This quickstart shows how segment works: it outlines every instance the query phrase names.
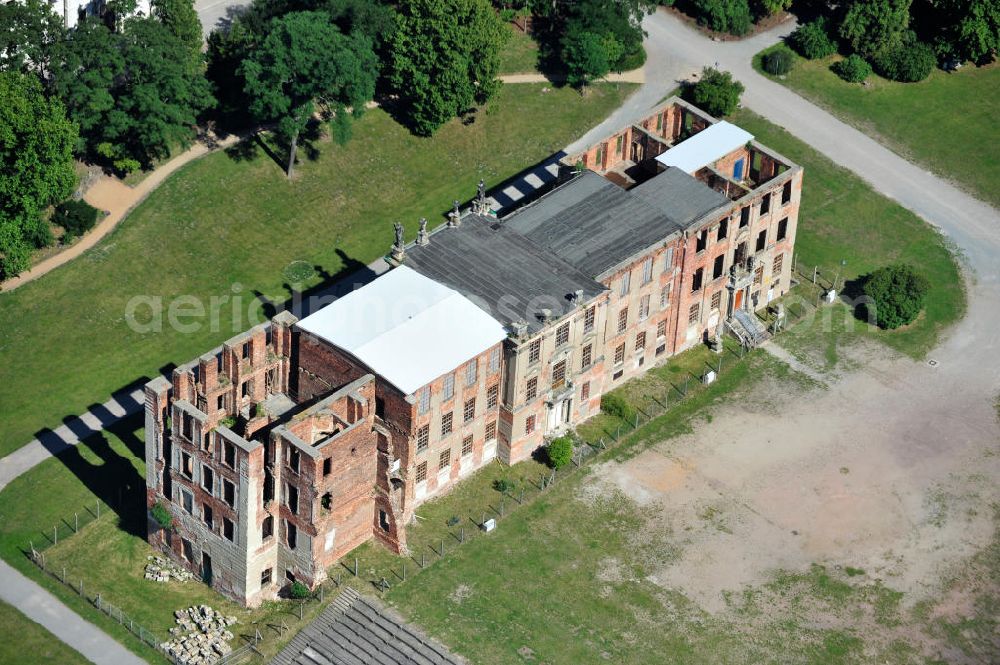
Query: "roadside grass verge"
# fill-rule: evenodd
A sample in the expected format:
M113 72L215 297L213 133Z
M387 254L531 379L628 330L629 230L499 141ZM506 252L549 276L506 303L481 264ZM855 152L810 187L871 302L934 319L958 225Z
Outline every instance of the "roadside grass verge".
M783 78L770 75L761 69L761 59L766 50L754 56L754 67L761 73L786 86L875 138L900 155L924 164L935 173L955 180L976 196L1000 208L1000 193L995 185L1000 178L1000 162L996 155L996 147L1000 142L1000 127L996 121L996 112L1000 105L1000 63L982 67L967 66L950 74L935 68L926 80L915 83L892 82L873 73L867 86L845 82L830 70L831 65L843 57L836 55L811 61L797 56L792 71Z
M119 388L160 371L167 364L185 362L248 327L247 310L260 311L255 294L280 302L290 297L292 285L283 270L297 259L315 268L297 288L305 290L347 275L387 252L392 241L392 221L402 221L412 239L421 216L438 225L455 198L471 199L481 177L491 187L552 155L616 109L634 85L595 85L585 97L568 88L542 91L543 85L506 85L496 103L477 114L470 125L454 120L429 139L415 137L376 108L355 125L353 140L342 148L327 141L305 149L296 180L289 184L280 167L252 143L232 154L213 153L182 168L159 187L110 235L80 258L10 293L0 293L0 457L27 443L43 427L56 427L63 418L81 413ZM127 304L136 295L163 302L162 333L133 331L126 319ZM182 295L204 304L207 316L179 318L187 333L170 326L168 306ZM219 298L217 326L208 325L211 297ZM136 320L149 324L154 318L148 306L138 308Z
M791 333L791 337L811 331L803 344L824 343L820 338L831 332L845 342L852 336L863 336L882 343L911 358L920 359L936 346L946 328L959 320L965 313L965 290L961 272L947 239L935 229L912 213L874 191L863 181L783 130L744 108L728 119L754 134L756 139L804 167L803 190L795 248L796 264L800 280L810 279L815 266L819 267L820 280L827 289L837 277L841 260L848 262L839 273L839 286L865 275L878 267L897 262L911 263L930 280L932 285L923 314L912 324L896 331L874 329L859 321L843 325L844 330L826 330L821 318L812 319L813 325ZM850 312L845 309L843 316L850 322Z
M28 657L34 663L58 663L68 665L83 665L90 662L79 653L61 641L38 624L7 603L0 602L0 623L4 628L5 639L0 640L0 663L24 663Z

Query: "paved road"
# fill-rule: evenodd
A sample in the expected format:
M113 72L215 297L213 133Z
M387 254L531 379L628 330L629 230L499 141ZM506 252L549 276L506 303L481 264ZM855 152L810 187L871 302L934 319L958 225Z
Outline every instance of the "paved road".
M236 0L195 0L194 7L203 26L203 34L207 37L212 30L227 24L233 13L249 4L249 0L242 1Z
M142 665L144 661L92 624L85 621L48 592L4 562L0 560L0 598L17 608L24 614L47 629L58 638L75 649L89 660L100 665ZM32 662L30 654L24 654L25 662ZM16 639L16 636L7 635L5 639Z

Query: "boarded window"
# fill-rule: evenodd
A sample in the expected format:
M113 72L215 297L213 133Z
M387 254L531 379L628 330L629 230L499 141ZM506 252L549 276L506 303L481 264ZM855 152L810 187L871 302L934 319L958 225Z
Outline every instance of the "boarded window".
M772 274L775 278L779 278L781 275L783 267L783 254L778 254L774 259L773 263Z
M759 266L755 269L753 283L760 285L763 281L763 266Z
M528 362L533 363L538 361L540 357L541 339L536 339L531 342L529 349L529 353Z
M442 415L441 424L441 436L443 437L448 435L452 432L453 428L453 412L449 412Z
M473 435L469 435L463 438L462 446L462 450L461 454L464 457L471 455L473 448Z
M497 425L496 421L491 421L486 424L485 431L485 439L490 442L496 438L497 429Z
M532 433L534 431L535 427L536 420L534 415L531 415L526 418L525 423L525 433L528 434Z
M427 475L427 462L425 461L417 465L415 475L415 479L417 483L426 481Z
M657 337L662 338L666 336L667 322L665 318L659 322L657 326Z
M569 339L570 326L569 322L562 324L557 330L556 335L556 345L561 346L567 343Z
M593 330L595 325L596 309L593 305L586 311L584 319L584 331L585 333L589 332Z
M646 332L640 332L636 335L635 348L636 351L640 351L644 350L646 342Z
M498 403L498 398L499 386L495 384L489 387L487 391L487 408L492 409L497 407Z
M267 568L262 571L261 576L261 587L269 586L272 582L273 568Z
M464 422L469 422L474 419L475 413L475 397L466 401L464 405L463 416L464 414Z
M537 395L537 377L532 377L527 380L526 385L526 399L529 400L534 399Z
M583 348L582 353L582 358L581 367L584 369L588 367L592 364L592 345L588 345Z
M700 318L700 303L695 303L690 306L689 312L689 324L694 324L698 322Z
M427 449L429 442L429 425L425 424L418 429L417 438L417 451L421 452Z
M622 333L626 330L627 326L628 312L627 307L619 312L618 321L618 327L617 329L618 333Z
M623 343L616 348L614 359L615 364L619 364L624 362L625 352L625 344Z
M450 449L447 449L440 452L439 459L439 470L443 469L447 469L450 465Z
M581 399L586 400L590 398L590 382L585 382L581 387Z
M711 309L715 310L719 310L721 307L721 300L722 294L720 290L712 295L711 302Z
M557 389L561 388L565 385L566 369L566 361L562 360L553 366L553 372L552 385L553 389Z

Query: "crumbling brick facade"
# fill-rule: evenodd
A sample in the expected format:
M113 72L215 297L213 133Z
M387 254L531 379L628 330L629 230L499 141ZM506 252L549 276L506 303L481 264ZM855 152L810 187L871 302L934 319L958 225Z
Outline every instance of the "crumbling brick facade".
M290 581L316 585L339 558L373 537L395 552L406 552L406 528L418 506L496 458L508 464L524 460L547 440L599 412L601 395L679 352L727 330L741 334L733 314L759 309L789 290L803 169L751 140L682 174L656 160L716 121L674 98L648 116L562 162L568 173L583 165L589 170L500 221L489 213L482 192L473 208L410 245L393 247L393 259L470 297L502 326L494 339L508 335L408 394L346 350L307 331L291 313L282 313L146 386L147 505L164 504L172 518L168 529L149 519L149 538L226 595L252 606L274 596ZM589 250L560 240L608 196L617 203L591 215L593 228L609 237L583 238ZM604 219L622 212L646 219L625 233ZM525 311L502 312L489 297L507 298ZM527 253L516 269L507 266L510 251ZM491 261L496 274L471 274ZM579 207L563 218L560 200ZM687 194L702 201L702 206L684 206ZM537 269L537 280L517 271ZM523 294L503 294L507 285Z

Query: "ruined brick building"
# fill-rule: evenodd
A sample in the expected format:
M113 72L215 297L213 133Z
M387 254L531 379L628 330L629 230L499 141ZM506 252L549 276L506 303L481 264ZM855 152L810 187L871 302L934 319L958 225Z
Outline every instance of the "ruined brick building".
M374 537L396 552L406 549L406 528L419 505L497 457L507 464L523 460L547 439L598 412L602 394L661 360L726 331L753 345L766 335L752 312L788 291L803 169L755 142L750 134L672 98L648 117L563 160L561 182L535 200L498 219L482 192L468 210L454 212L447 223L407 244L399 226L389 262L393 268L365 286L300 320L287 311L239 336L146 386L146 458L149 507L162 502L174 518L169 531L150 525L150 541L165 548L225 594L254 606L294 579L313 586L343 554Z

